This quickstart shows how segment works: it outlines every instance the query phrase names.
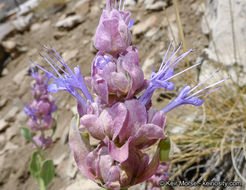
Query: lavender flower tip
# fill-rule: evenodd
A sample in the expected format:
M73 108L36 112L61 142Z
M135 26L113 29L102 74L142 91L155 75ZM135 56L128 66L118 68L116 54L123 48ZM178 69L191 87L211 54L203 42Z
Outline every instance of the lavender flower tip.
M167 90L173 90L175 89L175 85L171 82L169 82L169 80L178 75L196 66L196 65L189 68L175 75L174 74L174 67L186 56L193 50L191 49L174 59L175 56L181 48L182 46L182 42L180 45L177 49L175 47L173 50L170 57L169 57L167 61L166 62L167 55L171 46L172 42L169 45L162 62L160 67L157 73L155 73L155 69L153 66L153 69L150 80L150 84L144 93L140 98L139 100L145 105L149 103L154 92L157 88L163 88Z
M208 80L207 78L206 80L201 82L193 88L191 90L191 87L186 85L180 92L178 95L172 102L162 109L163 112L166 113L179 106L185 104L190 104L195 106L199 106L203 104L205 100L198 99L201 97L207 94L215 91L221 88L223 86L220 86L216 88L204 93L199 95L199 93L203 91L213 87L229 79L230 78L226 78L224 79L219 81L204 88L190 95L191 92L207 80ZM213 76L217 71L212 74Z

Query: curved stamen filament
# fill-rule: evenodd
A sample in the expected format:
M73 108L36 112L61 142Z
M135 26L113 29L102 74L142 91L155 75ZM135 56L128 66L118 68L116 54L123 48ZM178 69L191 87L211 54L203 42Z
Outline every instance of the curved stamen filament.
M224 79L219 81L204 88L196 92L188 97L188 98L192 96L194 96L205 90L217 85L218 84L219 84L229 79L230 78L226 78Z
M199 63L198 63L180 72L172 76L165 80L166 81L167 81L185 72L203 63L201 62Z
M218 72L219 72L219 69L210 75L204 80L197 85L188 92L189 93L190 93L196 89L203 84L212 77Z
M46 73L56 79L58 78L52 73L39 66L39 65L35 63L31 60L30 61L31 63Z
M223 87L221 86L218 87L207 92L198 96L195 96L198 98L212 92L217 90Z

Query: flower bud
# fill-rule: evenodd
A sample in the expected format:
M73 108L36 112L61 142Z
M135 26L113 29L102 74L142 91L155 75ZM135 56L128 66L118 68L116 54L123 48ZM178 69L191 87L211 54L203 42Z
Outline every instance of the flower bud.
M106 10L103 10L95 36L94 40L94 44L97 50L117 56L120 52L124 52L131 43L131 36L129 28L130 20L130 16L131 16L130 12L126 12L122 10L118 10L112 5L111 0L107 0L107 6Z

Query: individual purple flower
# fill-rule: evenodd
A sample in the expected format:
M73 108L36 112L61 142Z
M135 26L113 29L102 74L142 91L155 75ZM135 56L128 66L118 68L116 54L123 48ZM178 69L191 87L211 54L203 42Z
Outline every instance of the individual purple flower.
M207 78L207 79L201 82L197 85L191 89L191 87L186 85L180 92L176 98L170 103L165 107L161 110L165 113L166 113L177 107L181 105L188 104L194 105L195 106L199 106L203 104L205 100L202 100L199 98L218 89L222 87L220 86L216 88L199 95L199 93L210 88L215 86L223 82L229 78L227 78L222 80L208 86L192 94L191 93L214 75L217 71L213 73Z
M129 99L133 97L143 89L145 88L146 84L146 80L144 80L144 75L139 63L137 48L133 46L129 46L125 52L120 55L117 59L112 56L106 54L102 52L98 52L98 53L94 60L92 64L92 73L91 77L86 77L87 82L97 96L100 97L101 102L105 104L112 104L118 101L122 101L125 99Z
M85 113L86 109L87 100L94 101L84 81L84 79L81 73L80 67L78 66L74 68L74 72L70 69L63 59L57 52L54 48L50 49L46 47L43 47L49 52L43 51L43 55L42 55L45 61L51 66L53 70L56 74L53 73L46 70L38 65L34 63L33 64L45 72L49 77L53 79L53 83L51 83L48 87L48 91L51 93L55 93L59 91L64 91L68 92L74 96L77 100L79 105L78 106L78 110L81 116ZM58 65L60 64L66 69L63 69ZM80 95L80 91L84 96L86 98L84 98ZM54 59L51 58L50 55L54 57ZM62 71L63 75L59 73Z
M158 167L158 169L157 169L155 174L147 180L148 184L147 185L147 190L161 190L162 188L160 184L164 182L168 181L168 171L170 164L171 163L165 162L161 162Z
M131 186L142 182L146 180L152 176L156 171L158 167L159 163L159 158L158 149L151 160L148 155L142 152L142 151L135 147L132 140L129 144L130 148L129 151L129 155L125 161L121 162L113 158L110 154L107 144L102 141L99 144L96 149L92 150L88 140L84 135L79 132L78 128L78 124L76 120L74 120L70 129L69 138L69 143L74 155L76 163L82 174L94 181L100 186L106 188L117 190L120 190L120 188L127 188Z
M48 148L49 148L52 143L52 141L51 137L49 137L45 138L42 134L39 138L35 137L33 139L38 146L43 150L47 149Z
M175 57L178 52L182 46L181 44L177 49L174 48L172 52L170 57L167 60L167 56L172 43L170 43L168 48L164 56L163 60L159 69L157 73L155 73L155 67L153 67L153 70L151 75L150 78L148 87L143 94L139 99L143 104L148 105L154 92L157 88L163 88L167 90L174 90L175 87L173 83L169 81L172 77L173 79L174 71L174 67L186 56L192 51L191 49L185 53L184 53L176 58Z
M127 48L131 43L131 37L130 30L129 30L133 24L133 20L130 20L130 16L131 16L130 12L126 12L124 11L124 7L125 1L123 1L123 7L122 5L122 1L120 0L119 7L117 10L117 1L115 2L115 6L113 6L113 1L111 0L107 0L106 9L107 10L103 10L95 36L94 41L95 48L102 52L112 54L110 55L116 56L120 53L125 51Z

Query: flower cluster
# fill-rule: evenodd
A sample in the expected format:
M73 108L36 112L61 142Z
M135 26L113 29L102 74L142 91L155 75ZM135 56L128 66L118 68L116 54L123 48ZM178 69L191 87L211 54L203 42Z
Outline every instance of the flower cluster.
M41 131L41 135L38 139L37 137L33 138L37 145L43 149L47 148L51 145L52 141L51 137L45 137L43 131L51 128L55 126L55 121L52 117L52 114L57 108L55 104L55 101L49 93L48 90L48 83L50 78L43 74L44 75L39 75L39 73L33 68L31 68L31 76L33 77L34 81L34 82L31 87L33 87L31 91L33 96L33 100L29 103L29 105L24 107L23 109L24 111L29 117L27 124L33 132L34 131Z
M53 68L54 73L46 70L38 65L33 63L42 70L50 77L54 79L52 84L48 86L49 92L67 91L77 99L79 117L73 122L70 130L69 141L70 146L73 152L76 163L82 174L94 181L100 186L109 189L117 189L126 188L142 182L148 180L156 187L158 179L166 180L168 176L162 176L162 171L167 172L168 168L167 164L159 159L160 141L166 138L164 131L165 123L166 119L165 114L180 105L187 104L198 106L205 102L199 98L210 91L199 95L199 93L224 81L220 81L203 89L191 94L196 89L206 81L204 81L192 88L189 86L185 86L174 100L161 110L157 111L151 106L151 98L156 88L163 88L167 90L174 90L175 86L171 80L182 73L195 67L201 63L192 66L174 75L174 68L191 50L179 56L177 54L181 47L174 48L170 56L168 54L172 44L170 44L159 69L156 73L154 68L149 80L144 78L144 74L140 66L137 47L131 45L131 38L130 29L133 24L133 19L130 19L131 13L124 11L124 2L121 1L117 7L117 0L114 5L112 0L107 0L106 8L103 12L96 32L94 44L98 51L96 56L92 63L91 76L84 79L78 66L72 71L54 48L50 49L45 47L44 58L49 65ZM143 151L150 147L157 143L157 149L153 157ZM94 150L89 141L88 134L94 138L100 141L98 145ZM88 90L86 82L91 89L95 97L94 99ZM139 92L143 92L141 96Z

